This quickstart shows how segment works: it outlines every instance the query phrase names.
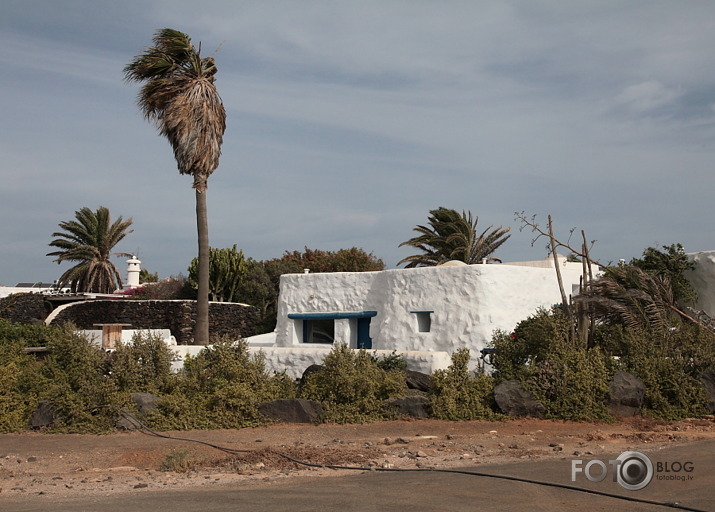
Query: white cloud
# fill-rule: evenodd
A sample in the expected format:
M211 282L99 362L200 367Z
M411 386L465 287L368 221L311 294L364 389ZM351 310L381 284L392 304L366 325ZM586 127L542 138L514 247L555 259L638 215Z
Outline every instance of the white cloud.
M629 86L625 88L615 97L615 106L629 109L637 113L649 113L665 107L671 106L683 95L682 91L667 87L657 81L648 81Z

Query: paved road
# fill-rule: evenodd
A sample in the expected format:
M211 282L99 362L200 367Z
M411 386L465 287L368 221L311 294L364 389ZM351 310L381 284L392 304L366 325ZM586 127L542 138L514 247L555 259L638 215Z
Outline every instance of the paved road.
M4 512L21 512L40 511L66 512L94 511L111 512L200 511L205 512L264 511L268 512L337 511L381 512L385 510L418 512L477 511L568 511L577 510L581 512L626 510L633 511L670 510L664 507L636 503L563 489L468 475L434 472L362 472L343 477L327 478L299 478L258 484L192 489L168 492L146 491L107 497L78 497L60 500L39 496L27 496L21 501L4 501L0 496L0 509ZM663 480L676 473L657 472L647 488L637 491L627 491L609 478L601 482L590 482L580 475L575 483L571 482L571 458L503 465L483 465L471 469L480 472L514 476L577 486L634 498L677 503L694 508L715 512L715 440L668 448L648 454L657 468L657 463L692 462L690 474L682 471L678 475L693 476L689 481Z

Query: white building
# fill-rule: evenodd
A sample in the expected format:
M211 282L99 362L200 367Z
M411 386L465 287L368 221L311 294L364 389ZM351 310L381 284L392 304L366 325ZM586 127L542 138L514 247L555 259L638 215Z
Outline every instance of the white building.
M317 273L289 274L281 276L277 325L275 334L249 338L249 345L265 352L268 362L277 359L289 364L288 374L299 374L312 362L319 363L334 343L344 343L353 348L363 348L389 354L395 351L404 355L412 369L430 372L448 366L452 352L460 348L469 348L475 363L480 350L486 347L496 329L509 331L539 308L562 302L552 258L544 261L507 264L455 264L409 269L395 269L376 272ZM559 258L566 293L578 288L582 272L582 263L567 263L565 258Z

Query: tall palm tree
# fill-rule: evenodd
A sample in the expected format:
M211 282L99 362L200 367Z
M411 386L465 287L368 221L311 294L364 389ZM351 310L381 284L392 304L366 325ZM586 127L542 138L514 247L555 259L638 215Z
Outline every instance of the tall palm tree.
M407 263L406 268L411 268L423 266L434 266L452 260L462 261L468 264L480 263L496 251L511 235L507 235L510 229L500 226L494 230L490 224L481 234L477 233L478 217L473 218L471 212L464 212L460 213L455 210L441 207L429 211L428 226L419 225L412 230L420 234L402 243L398 246L412 246L422 251L422 253L404 258L398 264Z
M173 149L180 174L192 175L196 201L199 264L198 279L197 314L193 341L198 344L207 344L209 337L208 312L209 277L209 247L206 196L208 178L218 165L226 124L226 113L214 82L217 69L213 57L201 58L199 49L192 44L189 36L176 30L166 28L156 31L153 40L153 45L137 56L124 68L125 80L129 82L144 82L138 97L138 104L146 119L155 123L161 135L167 138Z
M64 272L57 282L60 287L70 287L73 292L111 293L122 286L121 274L110 260L110 256L132 256L124 252L112 253L113 247L134 230L127 230L132 223L132 219L124 220L120 217L112 223L109 210L105 207L100 207L95 211L85 207L75 212L76 220L62 222L58 225L63 231L51 234L56 238L48 245L61 249L47 254L47 256L57 256L55 260L58 264L67 261L78 262L76 265Z

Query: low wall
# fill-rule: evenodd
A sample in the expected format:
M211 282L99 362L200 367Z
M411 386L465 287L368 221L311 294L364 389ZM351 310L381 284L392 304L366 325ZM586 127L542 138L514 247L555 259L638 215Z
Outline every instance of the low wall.
M129 324L128 329L169 329L179 345L193 345L193 334L196 305L194 301L122 300L94 300L75 303L63 307L51 321L52 325L71 322L79 329L86 330L96 329L95 324L118 323ZM244 304L212 302L209 306L209 327L212 336L225 336L236 339L255 335L257 316L255 307Z
M313 364L321 364L325 356L331 351L332 347L316 348L268 347L249 347L249 352L253 354L262 352L265 358L266 370L278 373L285 371L290 378L299 379L307 367ZM397 354L402 355L406 360L408 369L430 374L435 370L447 368L451 362L450 355L445 352L415 351L398 351ZM173 363L172 370L180 370L183 366L183 361L188 355L195 356L204 348L199 346L179 346L168 347L177 355L177 360ZM377 350L369 353L376 352L378 356L383 357L393 355L393 351Z

